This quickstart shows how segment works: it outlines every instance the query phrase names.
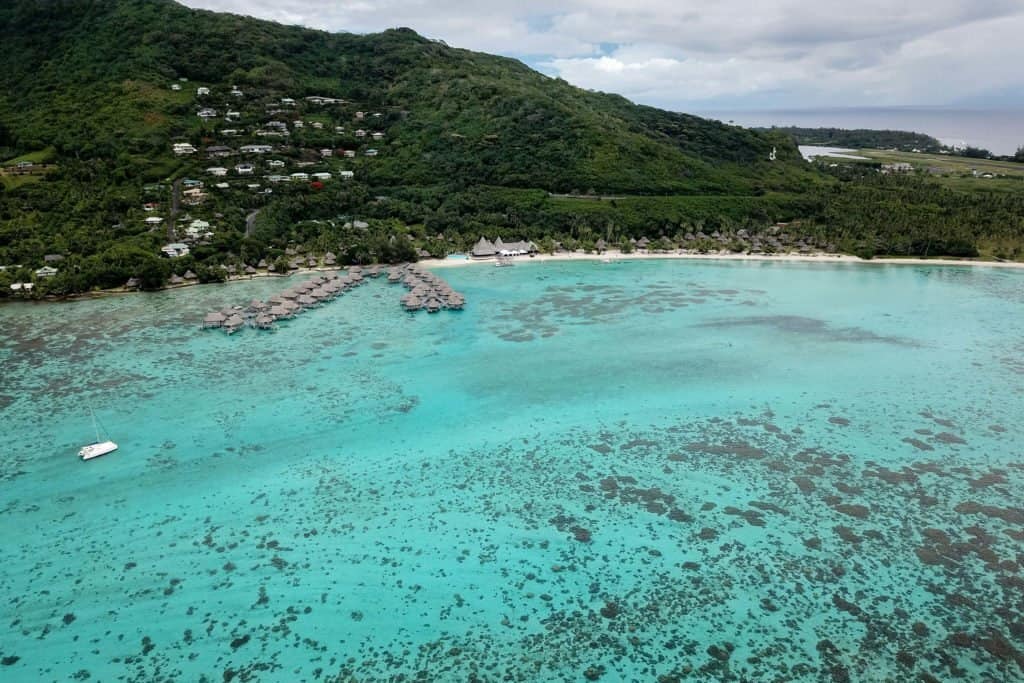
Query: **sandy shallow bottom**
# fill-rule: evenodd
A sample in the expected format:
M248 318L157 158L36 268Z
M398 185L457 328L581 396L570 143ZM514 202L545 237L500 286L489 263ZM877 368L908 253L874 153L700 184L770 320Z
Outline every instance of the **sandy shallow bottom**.
M0 585L0 674L3 680L249 681L306 680L733 681L1022 680L1024 673L1024 273L1015 270L945 267L835 267L820 263L625 260L611 265L593 261L522 263L513 268L437 269L469 301L465 311L413 315L400 312L401 288L376 280L269 333L199 331L205 310L272 294L288 284L275 278L153 294L60 304L0 306L0 429L8 453L0 462L0 535L5 540ZM73 453L91 437L90 405L121 449L94 462L79 463Z

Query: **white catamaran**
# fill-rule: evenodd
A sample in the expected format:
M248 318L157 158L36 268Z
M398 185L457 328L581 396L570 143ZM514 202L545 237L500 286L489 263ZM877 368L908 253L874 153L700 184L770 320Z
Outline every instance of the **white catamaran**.
M118 449L118 445L111 440L101 441L99 429L96 417L93 411L90 409L92 417L94 429L96 436L96 442L82 447L78 453L79 457L83 460L89 460L112 452Z

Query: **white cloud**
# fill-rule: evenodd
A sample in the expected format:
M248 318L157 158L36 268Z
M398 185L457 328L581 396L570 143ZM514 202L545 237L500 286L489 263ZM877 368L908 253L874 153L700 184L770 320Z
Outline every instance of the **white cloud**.
M1024 85L1024 78L1014 66L1024 62L1024 3L1019 0L770 0L633 0L626 6L619 0L566 0L556 5L538 0L480 0L471 4L449 0L383 0L371 3L360 0L314 3L295 0L184 0L191 6L241 13L331 30L366 32L402 25L459 47L523 57L550 73L583 87L618 92L636 100L673 108L705 104L787 105L942 104L961 97L1008 90Z

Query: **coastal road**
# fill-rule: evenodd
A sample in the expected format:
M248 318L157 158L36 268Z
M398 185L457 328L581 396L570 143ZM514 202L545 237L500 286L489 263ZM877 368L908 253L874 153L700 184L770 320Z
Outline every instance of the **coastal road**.
M255 221L257 217L260 212L260 209L257 209L250 213L246 217L246 223L245 236L248 237L252 236L255 226Z
M172 193L170 214L167 226L168 234L168 242L174 243L176 238L175 233L176 219L180 206L180 196L182 179L176 179L172 186Z

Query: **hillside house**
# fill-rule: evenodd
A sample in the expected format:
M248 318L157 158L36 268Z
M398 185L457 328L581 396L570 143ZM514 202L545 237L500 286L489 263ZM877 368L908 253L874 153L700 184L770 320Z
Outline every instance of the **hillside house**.
M358 112L355 112L355 118L358 120L363 120L365 116L365 112L360 111L356 111Z
M234 122L238 121L241 117L241 113L237 111L228 111L225 115L225 120L230 122Z
M57 274L59 270L50 266L45 266L35 271L35 277L45 279L52 277Z
M222 167L211 167L206 169L206 173L215 177L223 177L227 175L229 169Z
M207 197L206 193L203 192L202 188L197 187L183 191L184 202L189 205L197 205L202 203Z
M194 188L203 188L203 182L199 180L193 179L183 179L182 186L187 189Z
M235 97L240 97L244 96L244 94L237 86L233 86L231 91L230 92L231 95Z
M378 150L374 149L370 148L372 149L367 149L364 153L365 156L374 157L378 155Z
M308 96L303 99L312 104L320 105L329 104L343 104L345 100L320 96Z
M329 180L332 178L332 174L328 172L318 172L312 174L312 178L318 181L324 182Z
M290 175L291 180L299 182L308 181L309 179L309 174L301 172L297 172Z
M66 258L60 254L45 254L44 257L44 264L50 264L62 262Z
M274 184L285 182L289 182L290 180L289 176L281 175L270 175L266 177L267 181Z
M385 134L381 132L374 132L371 136L374 141L378 141L382 140L385 136Z
M143 204L143 210L146 212L151 212L156 210L160 204L151 202Z
M281 106L292 107L296 105L296 101L291 98L281 98L280 102Z
M190 253L190 249L188 245L183 243L170 243L161 248L161 252L166 256L170 258L176 258L185 256Z
M220 131L221 135L231 137L239 135L242 131L235 129L223 129Z
M165 220L161 217L155 216L145 218L144 222L148 225L152 227L158 226Z
M239 164L235 166L235 170L238 175L249 175L253 174L255 169L252 164Z
M269 168L284 168L286 164L283 160L268 160L267 164Z
M195 154L197 151L191 144L187 143L174 143L172 149L174 154L179 156Z
M210 88L206 87L198 87L196 92L198 96L209 96L211 93Z
M270 145L252 144L254 145L244 145L238 149L242 154L266 154L273 151L273 147Z
M312 127L316 130L321 130L324 128L324 124L320 122L313 122Z
M304 128L305 123L301 120L297 120L292 123L294 129L300 129Z
M198 112L197 116L202 119L209 120L217 117L218 115L217 110L210 108L203 108Z
M354 177L354 172L349 170L344 170L339 172L339 177L343 180L352 180Z
M345 132L345 128L342 126L336 126L334 130L335 134L342 134Z
M344 157L349 158L354 158L356 155L356 151L354 150L344 150Z
M270 130L287 130L287 123L280 121L270 121L264 124L263 128Z
M180 84L175 83L170 86L171 90L176 92L182 90L182 88Z
M357 129L354 134L356 138L365 138L367 134L366 130L361 129Z
M216 145L207 147L205 151L208 158L225 158L230 156L233 154L233 150L229 147L221 145Z
M322 158L329 158L333 156L333 150L326 148L319 150L319 153Z

